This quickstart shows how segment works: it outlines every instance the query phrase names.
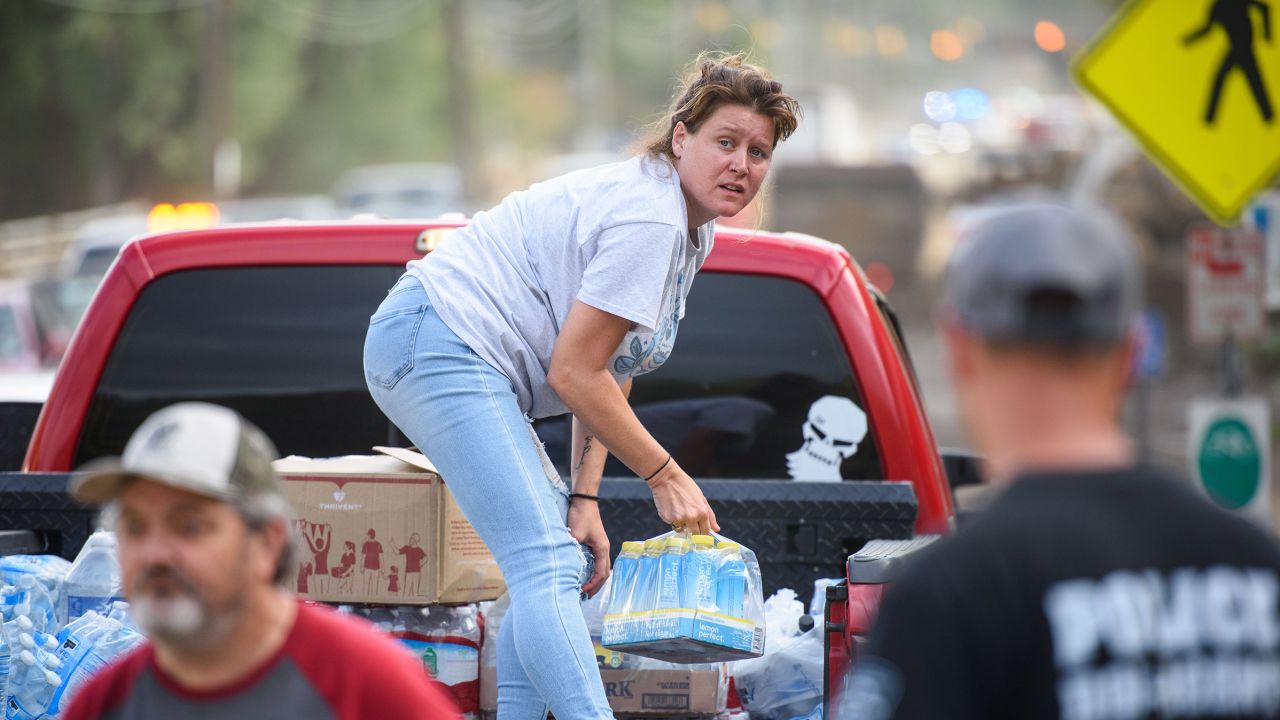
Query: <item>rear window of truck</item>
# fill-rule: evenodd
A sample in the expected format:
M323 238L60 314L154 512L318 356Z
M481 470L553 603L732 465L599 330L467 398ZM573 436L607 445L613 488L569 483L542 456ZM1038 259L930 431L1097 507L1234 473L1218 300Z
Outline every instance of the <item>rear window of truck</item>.
M639 418L692 476L702 478L838 480L849 479L871 480L884 478L877 443L849 360L826 306L810 288L793 280L768 276L709 272L698 276L690 293L685 317L680 322L673 354L659 370L635 379L630 400ZM562 474L568 477L569 423L565 418L540 421L537 429ZM627 468L611 457L605 475L629 475Z
M367 320L402 271L402 266L291 266L203 269L170 274L155 280L142 291L111 353L93 399L77 450L76 463L121 452L130 434L149 413L176 401L201 400L233 407L264 429L283 454L326 456L368 452L372 445L408 443L369 398L360 365ZM883 477L877 446L848 360L825 306L807 286L782 278L708 272L697 279L679 330L674 354L660 370L636 380L631 401L642 421L696 478L877 479ZM569 422L551 418L536 424L551 456L567 476ZM630 474L613 460L606 474Z

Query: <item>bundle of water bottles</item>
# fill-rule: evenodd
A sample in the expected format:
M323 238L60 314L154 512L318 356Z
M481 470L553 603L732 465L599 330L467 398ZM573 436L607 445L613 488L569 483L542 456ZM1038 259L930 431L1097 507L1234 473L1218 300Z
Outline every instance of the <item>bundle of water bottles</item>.
M140 643L143 639L127 617L127 604L122 601L114 535L102 531L92 535L73 564L57 556L37 555L0 556L0 696L5 720L39 720L56 718L88 677L111 660Z
M448 691L460 711L463 720L479 720L479 658L482 633L478 605L444 606L382 606L337 605L338 612L350 614L367 620L408 648L423 665L425 671Z
M709 663L763 655L764 619L760 567L752 550L719 535L690 535L671 532L642 542L625 542L614 567L612 584L603 625L602 646L676 663Z

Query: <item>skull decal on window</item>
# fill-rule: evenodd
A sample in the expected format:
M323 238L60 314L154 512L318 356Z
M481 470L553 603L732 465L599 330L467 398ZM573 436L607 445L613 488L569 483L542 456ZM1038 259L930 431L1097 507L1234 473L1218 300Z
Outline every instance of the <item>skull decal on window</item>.
M804 443L799 449L787 455L788 473L793 480L837 482L841 480L840 466L843 461L855 454L868 429L866 414L850 398L828 395L817 400L811 405L807 419L802 428Z

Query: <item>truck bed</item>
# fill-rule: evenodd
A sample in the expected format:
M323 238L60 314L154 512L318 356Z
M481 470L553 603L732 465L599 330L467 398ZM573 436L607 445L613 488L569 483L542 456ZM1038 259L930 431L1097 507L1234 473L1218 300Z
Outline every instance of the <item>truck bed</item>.
M760 560L766 596L783 587L794 588L800 597L808 597L815 578L844 576L842 561L871 539L910 539L918 510L911 483L853 481L838 483L744 480L712 480L699 483L720 517L723 534L749 544ZM0 472L0 530L33 530L43 551L73 559L95 526L97 512L74 501L67 493L70 473L26 473ZM602 516L615 553L623 541L649 538L670 530L657 516L648 486L639 478L604 478L600 490Z

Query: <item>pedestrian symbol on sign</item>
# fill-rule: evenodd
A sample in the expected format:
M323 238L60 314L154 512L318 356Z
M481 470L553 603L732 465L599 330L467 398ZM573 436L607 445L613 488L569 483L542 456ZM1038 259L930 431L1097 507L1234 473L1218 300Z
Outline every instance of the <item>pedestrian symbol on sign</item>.
M1119 123L1133 133L1149 155L1221 225L1233 227L1256 194L1269 186L1280 170L1280 121L1276 120L1276 103L1280 101L1280 43L1275 42L1272 11L1280 9L1280 0L1127 0L1122 10L1073 62L1073 75L1083 88L1109 108Z
M1264 39L1268 42L1272 41L1269 5L1262 0L1216 0L1211 7L1208 17L1203 26L1183 38L1183 45L1189 46L1203 39L1215 25L1220 25L1227 34L1230 46L1219 66L1211 87L1208 104L1204 117L1205 124L1214 125L1224 84L1231 70L1238 68L1244 74L1263 120L1270 125L1273 118L1273 110L1255 53L1253 21L1250 11L1255 8L1259 11Z
M1226 416L1214 421L1205 433L1198 459L1198 469L1206 490L1219 505L1229 509L1239 509L1253 501L1261 483L1261 458L1258 444L1247 424L1236 417Z

